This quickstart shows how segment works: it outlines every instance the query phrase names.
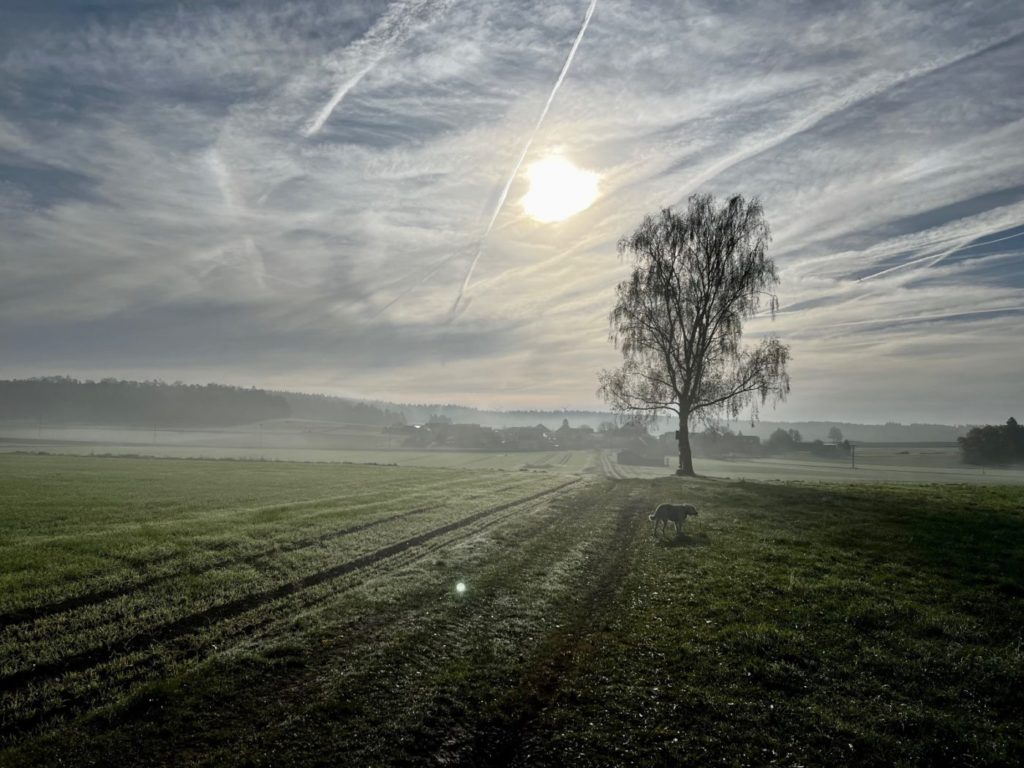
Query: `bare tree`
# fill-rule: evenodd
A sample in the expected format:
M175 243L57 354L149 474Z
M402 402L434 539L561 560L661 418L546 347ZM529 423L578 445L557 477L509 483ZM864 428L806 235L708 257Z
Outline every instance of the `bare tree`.
M694 475L688 427L693 418L709 422L722 415L735 417L749 403L756 419L758 403L781 401L789 391L789 348L774 337L765 337L754 348L741 347L742 324L765 304L773 317L779 302L772 291L779 282L774 262L765 253L771 236L760 202L734 195L719 207L712 195L693 195L684 214L665 208L658 217L647 216L633 234L619 241L619 254L633 256L633 274L617 286L617 301L610 315L610 338L622 352L624 363L619 369L601 372L599 392L617 413L653 422L666 412L678 415L679 475Z

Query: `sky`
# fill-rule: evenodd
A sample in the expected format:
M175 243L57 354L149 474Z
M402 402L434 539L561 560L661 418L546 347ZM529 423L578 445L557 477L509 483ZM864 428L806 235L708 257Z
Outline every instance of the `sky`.
M451 402L488 408L598 408L597 372L620 362L607 334L615 285L629 272L615 245L649 213L684 205L695 191L761 198L771 228L781 311L748 321L747 339L773 332L792 347L790 399L761 418L997 424L1024 411L1024 3L1011 2L655 2L651 0L394 0L390 2L165 2L154 0L5 0L0 15L0 377L65 375L216 382L412 402ZM598 177L598 197L590 207L560 222L542 222L523 211L530 166L554 155Z

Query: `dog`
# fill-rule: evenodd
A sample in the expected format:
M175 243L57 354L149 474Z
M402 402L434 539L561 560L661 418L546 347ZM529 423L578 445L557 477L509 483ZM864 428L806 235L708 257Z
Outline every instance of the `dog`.
M681 531L682 525L687 517L699 515L697 510L692 504L669 504L660 504L655 510L653 514L649 515L649 520L654 521L655 525L655 535L659 530L659 525L665 530L669 521L673 522L677 534Z

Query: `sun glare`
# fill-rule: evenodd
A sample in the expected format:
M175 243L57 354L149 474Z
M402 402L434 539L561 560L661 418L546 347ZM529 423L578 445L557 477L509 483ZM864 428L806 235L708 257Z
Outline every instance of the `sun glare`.
M563 157L551 156L530 165L527 172L530 183L530 189L521 202L526 213L535 220L546 223L560 221L586 209L594 202L598 193L598 174L581 169Z

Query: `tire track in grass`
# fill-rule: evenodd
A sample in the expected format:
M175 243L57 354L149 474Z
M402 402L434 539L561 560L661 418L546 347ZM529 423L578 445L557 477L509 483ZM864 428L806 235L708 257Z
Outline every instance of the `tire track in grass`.
M402 609L394 609L391 623L375 629L379 643L390 649L368 664L362 659L352 663L346 685L360 692L359 707L369 723L354 714L355 719L390 743L387 755L355 751L350 761L354 764L435 765L490 765L474 760L459 748L450 749L459 732L472 731L467 749L475 743L477 722L490 722L473 707L453 713L452 702L465 701L484 682L498 700L509 685L508 671L514 677L521 669L515 661L497 672L484 660L479 667L471 662L469 682L437 672L456 659L470 659L494 643L514 637L516 644L507 659L532 646L534 636L561 622L563 602L576 593L575 576L559 576L560 586L553 591L547 582L567 565L574 575L581 554L608 536L566 535L566 509L557 507L557 501L549 506L550 512L526 527L514 528L513 545L507 549L500 542L474 571L477 594L463 609L432 610L396 636L391 627L401 619ZM399 711L402 725L395 727L391 713ZM522 621L522 626L504 626L509 621ZM509 573L519 574L511 584L507 581ZM356 735L351 744L362 742L362 735ZM370 641L361 637L359 642L366 647ZM416 604L411 594L405 604ZM295 706L302 707L297 693ZM318 724L307 731L312 735Z
M388 559L379 561L372 566L361 570L359 580L353 581L345 586L344 590L337 590L334 594L361 586L373 579L409 566L431 555L448 549L480 535L508 520L521 514L522 510L518 509L520 505L563 489L573 483L568 483L562 486L529 498L519 500L503 510L510 513L499 516L492 515L484 518L482 524L473 526L468 530L462 531L457 535L414 548ZM244 627L244 633L249 634L255 630L263 630L280 620L280 617L268 617ZM311 603L320 602L314 599Z
M573 669L576 649L583 644L595 625L599 625L615 604L615 598L624 581L631 563L630 543L635 539L643 518L633 498L627 497L621 507L613 534L604 551L612 554L600 560L596 576L588 582L587 591L577 606L569 623L548 638L523 673L519 684L505 695L498 709L507 714L501 723L482 723L471 752L464 763L470 765L486 765L496 768L515 765L529 765L531 756L523 754L531 726L556 697L562 679Z
M404 554L384 560L372 567L361 570L359 581L349 583L342 588L335 588L331 594L336 595L423 558L436 550L445 548L477 535L493 526L522 513L519 505L528 499L514 500L515 510L498 518L490 517L481 524L476 524L467 532L455 537L446 537L424 548L414 548ZM239 635L260 629L279 620L280 616L265 616L259 615L239 626L233 626L226 631L214 630L219 635L211 640L213 647L224 647ZM188 654L195 655L197 635L187 633L179 637L187 639L191 638L192 642L170 642L159 647L173 657ZM297 598L276 609L294 613L296 609L312 605L324 599L323 594ZM132 661L131 668L139 673L130 675L130 679L146 677L153 665L150 659L143 656ZM37 662L36 667L59 664L60 658L51 661ZM119 682L123 680L124 665L117 668ZM116 646L125 640L108 641L103 645ZM108 664L113 663L125 656L115 656ZM103 669L104 663L87 669ZM300 580L291 578L288 583L298 584ZM67 653L64 660L78 654ZM4 725L2 712L0 712L0 725ZM67 690L60 695L67 701ZM514 490L514 485L500 490Z
M420 507L383 518L376 519L323 534L269 547L260 552L235 558L226 558L169 573L156 575L121 586L86 593L39 606L15 610L0 615L0 626L5 628L17 624L31 622L50 616L121 597L150 588L163 582L187 576L196 576L226 567L252 564L275 556L313 547L328 541L356 533L381 525L431 511L432 507ZM2 678L0 678L0 690L2 690Z
M190 571L180 570L165 576L169 580L177 579L183 575L211 572L222 566L227 567L242 564L260 563L261 565L272 564L276 556L323 545L325 541L333 540L356 531L363 530L413 516L417 514L437 511L437 507L426 507L348 527L338 531L329 531L327 535L312 538L309 547L301 546L298 542L274 548L242 558L226 559L218 563L210 563ZM101 616L97 625L83 624L76 625L81 629L123 621L129 614L130 608L120 607L114 614ZM522 490L520 483L499 487L491 494L471 494L464 499L467 503L487 496L492 497L517 489ZM39 661L26 659L27 665L50 664L50 659ZM112 640L105 644L116 645L121 640ZM443 543L432 548L447 546ZM298 569L301 572L301 562Z
M365 568L357 569L361 578L329 593L333 597L361 586L374 579L409 566L439 551L443 551L481 534L521 514L523 505L561 491L582 481L576 479L559 486L499 505L442 527L445 531L460 530L459 534L422 547L408 547L393 557L379 558ZM112 694L110 688L75 695L62 694L60 708L45 707L22 719L0 723L9 737L23 736L42 724L63 716L73 715L102 704ZM293 603L278 607L278 615L268 616L258 615L240 625L234 626L225 637L215 638L220 645L242 636L258 636L284 621L297 610L305 610L326 599L325 595L311 595L304 600L300 593L298 607ZM154 658L134 661L129 668L133 674L128 678L119 677L117 688L119 693L154 676ZM161 648L161 655L182 656L195 653L195 647L183 641L193 635L183 632L169 639ZM119 656L114 654L107 661L75 671L88 671L117 660ZM442 529L434 529L412 539L424 537L435 538L443 535ZM367 560L392 547L386 547L358 560ZM460 529L472 525L468 532ZM12 745L17 739L11 739L7 746ZM280 615L286 607L288 615ZM125 652L140 650L132 647ZM157 645L155 640L146 647ZM289 585L296 586L298 582L292 581ZM396 546L407 544L409 539Z
M248 507L230 504L207 507L197 507L192 503L156 510L165 516L158 520L141 521L136 519L112 521L106 525L103 520L90 526L88 530L73 530L60 533L36 533L20 538L23 544L36 544L40 542L52 544L65 540L81 541L89 538L104 539L128 531L176 526L199 521L206 523L217 521L229 521L233 518L275 511L288 512L304 511L325 504L352 500L352 494L348 493L293 501L281 500L266 504ZM372 498L373 494L363 494L359 499Z
M505 522L522 514L523 510L519 509L517 504L509 513L496 517L488 517L484 522L454 536L413 549L379 564L382 567L366 569L360 572L360 578L347 584L344 588L334 591L333 596L362 586L376 578L404 569L437 553L443 552L481 535ZM282 619L276 616L245 626L243 633L249 635L256 631L264 631ZM309 605L315 604L319 600L312 600ZM549 520L548 525L554 524L554 520ZM557 490L563 489L567 486L560 486ZM310 606L300 606L305 609Z
M558 493L574 483L567 483L528 498L507 504L503 514L494 514L478 519L476 524L461 529L453 536L439 538L421 547L413 548L360 571L356 580L348 580L327 594L310 594L271 608L273 615L257 614L231 627L229 639L212 638L225 650L226 643L244 638L257 645L263 638L273 638L283 624L294 620L296 613L316 609L317 605L390 574L404 570L422 560L451 549L516 519L533 518L546 509L552 512L541 517L543 524L528 526L530 540L545 539L553 526L561 525L562 510L551 505L543 496ZM38 710L29 716L2 724L7 741L0 739L3 748L12 748L41 725L71 718L113 701L120 696L130 696L137 686L159 678L160 673L182 674L182 667L161 670L156 656L130 665L131 678L118 678L115 689L94 690L72 695L62 694L59 705ZM393 640L392 626L404 620L405 610L392 610L386 614L383 622L374 622L372 628L360 623L357 647L365 648ZM167 645L159 647L161 656L178 656L187 662L200 662L206 659L194 658L196 647L187 645L185 637L180 637L178 647ZM287 682L275 699L293 699L299 707L304 697L299 691L303 686L294 679ZM423 591L405 595L408 606L421 605L425 600ZM524 542L517 538L518 548ZM246 727L254 724L246 720Z
M171 573L156 574L147 578L116 586L84 593L41 605L15 609L0 614L0 631L19 624L33 622L51 616L125 596L183 576L197 576L223 568L257 563L275 556L314 547L329 541L366 530L381 525L431 511L434 507L427 506L414 509L329 532L296 540L275 544L260 551L239 557L225 558L181 569ZM295 507L322 503L322 498L311 502L298 502ZM261 509L293 508L289 505L269 505ZM169 560L175 558L176 554L164 559ZM501 490L512 490L514 485Z
M612 460L607 451L602 451L600 460L602 473L609 479L620 480L627 479L627 475L617 463Z
M599 582L618 588L622 567L605 580L590 578L599 575L606 562L605 551L620 544L623 521L616 509L599 535L593 538L568 536L555 543L549 533L555 525L563 532L567 527L566 509L560 509L530 529L527 539L518 534L510 551L502 551L502 558L486 559L498 571L522 574L513 587L505 584L489 594L485 588L463 611L431 611L429 623L417 618L413 633L406 633L394 648L395 662L386 661L387 653L379 660L382 666L364 667L365 661L351 667L356 676L347 679L346 688L359 692L362 715L351 715L365 727L385 730L385 739L397 739L387 759L360 753L353 763L457 765L492 765L493 746L508 741L503 728L519 714L521 703L509 689L504 674L494 679L492 671L476 671L480 676L468 684L470 692L488 678L497 703L484 708L508 711L508 720L485 714L461 712L459 730L470 731L467 743L453 745L444 733L452 728L450 702L462 699L459 684L446 680L435 690L418 673L414 656L428 659L428 668L471 652L476 638L490 638L488 627L502 620L502 594L511 588L530 606L537 604L522 596L531 593L563 557L570 559L575 545L589 553L579 577L579 586L568 587L566 592L581 595L566 608L559 607L561 598L553 598L540 623L554 629L554 636L538 643L513 673L515 677L534 679L552 673L553 667L545 663L565 644L565 633L584 629L580 636L586 642L586 628L607 613L606 595ZM431 699L413 715L403 710L404 727L391 732L391 717L380 715L381 723L373 724L376 712L396 712L402 700ZM392 626L403 614L402 608L394 608L391 622L374 628L376 639L367 638L360 629L360 645L395 642ZM306 696L298 683L288 687L299 712ZM637 504L628 501L622 515L639 517ZM627 543L633 539L638 522L627 520ZM554 543L555 550L526 545L526 541ZM313 738L318 726L309 726L303 741ZM421 738L403 736L405 729L420 734ZM411 668L396 671L394 664L412 664ZM452 652L451 648L465 640L470 644ZM265 744L282 745L272 735ZM518 741L512 738L509 749L516 750ZM405 604L418 603L410 595ZM442 545L450 550L453 542ZM524 630L533 635L538 629ZM306 724L305 715L297 719Z
M96 524L88 530L57 534L53 533L21 535L12 540L13 545L52 546L66 540L78 543L88 538L107 539L119 536L122 531L186 526L198 522L206 525L212 523L240 524L241 518L269 512L294 513L315 512L326 505L345 502L346 507L367 507L379 502L379 491L354 492L293 501L280 500L256 506L215 505L207 508L196 508L194 503L166 510L159 510L165 517L161 519L140 521L136 519L110 524ZM472 478L464 478L455 483L449 477L416 486L400 487L402 497L423 494L424 490L450 490L453 485L459 488L472 488L476 484ZM177 552L132 562L134 567L158 564L178 557ZM131 556L120 555L116 552L99 554L131 562ZM0 618L11 613L30 610L27 605L23 608L9 608L4 610ZM313 517L298 518L307 521Z
M178 638L199 628L230 619L268 604L354 572L362 570L447 534L531 501L557 493L581 481L574 479L557 486L483 510L337 565L265 590L247 595L165 623L141 632L129 639L72 654L59 660L38 665L0 677L0 694L12 693L29 685L59 676L82 671L113 660L118 657Z

